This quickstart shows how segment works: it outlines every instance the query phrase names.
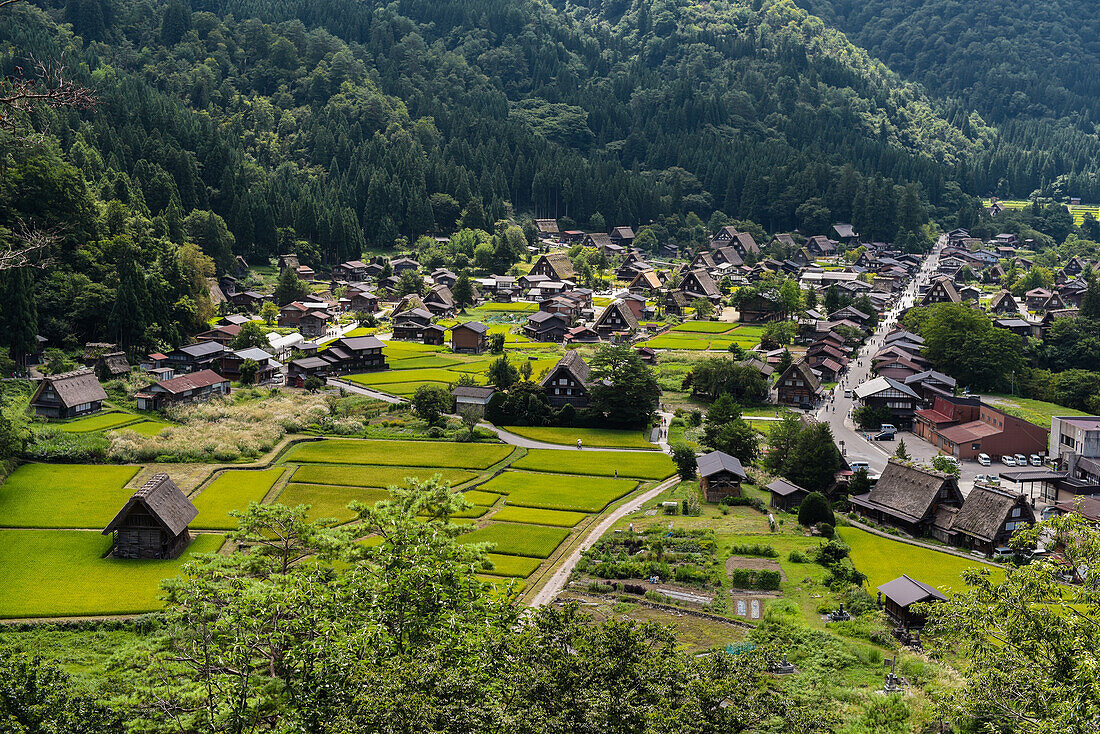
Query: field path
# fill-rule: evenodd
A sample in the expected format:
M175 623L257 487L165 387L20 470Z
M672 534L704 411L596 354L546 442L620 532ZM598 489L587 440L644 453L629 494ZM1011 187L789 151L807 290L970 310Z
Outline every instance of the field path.
M631 499L600 520L588 533L585 537L572 551L550 578L527 604L533 608L552 602L564 587L582 554L610 529L613 524L680 481L679 476L673 476L652 489Z

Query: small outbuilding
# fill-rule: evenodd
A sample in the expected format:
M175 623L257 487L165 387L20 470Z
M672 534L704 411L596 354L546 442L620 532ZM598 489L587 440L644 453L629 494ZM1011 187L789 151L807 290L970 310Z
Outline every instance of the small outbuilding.
M775 509L787 511L799 507L801 503L808 495L809 491L780 477L765 487L770 492L770 506Z
M483 323L475 321L471 321L455 325L451 330L452 350L456 353L466 353L479 354L485 352L489 346L489 327Z
M747 479L747 475L739 459L720 451L714 451L697 458L697 465L700 487L703 491L707 502L719 502L726 497L741 497L741 482Z
M456 412L463 414L467 412L471 412L480 416L484 415L488 403L497 389L493 386L459 385L452 389L451 393L456 402Z
M114 558L135 559L174 559L179 557L192 540L187 526L198 514L197 509L166 473L159 473L154 475L140 488L132 496L107 527L102 531L104 535L114 534L112 554Z
M878 602L884 609L888 618L896 624L908 630L918 630L923 628L926 622L925 617L913 611L911 607L917 603L946 601L946 597L939 590L905 575L897 578L878 587Z

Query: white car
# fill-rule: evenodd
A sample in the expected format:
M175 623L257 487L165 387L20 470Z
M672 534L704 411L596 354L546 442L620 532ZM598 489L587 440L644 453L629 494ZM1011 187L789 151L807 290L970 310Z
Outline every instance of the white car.
M1042 467L1042 461L1040 457L1036 454L1031 454L1029 458L1030 465L1036 467Z
M1017 452L1014 456L1017 466L1028 466L1028 461L1026 456Z
M991 459L989 455L985 453L979 453L976 458L978 464L985 467L991 466Z
M1016 461L1014 457L1010 455L1005 455L1001 457L1001 462L1006 466L1013 467L1017 466Z
M859 471L861 468L865 471L870 472L870 466L868 462L864 461L853 461L848 464L853 472Z

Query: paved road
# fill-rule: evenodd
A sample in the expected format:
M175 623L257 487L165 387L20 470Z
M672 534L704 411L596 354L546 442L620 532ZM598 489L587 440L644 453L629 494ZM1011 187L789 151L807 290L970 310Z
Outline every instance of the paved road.
M648 491L630 500L600 520L566 558L562 564L528 603L532 608L552 602L564 587L581 555L609 530L613 524L672 486L679 481L679 477L674 476Z
M328 380L328 384L337 386L350 392L367 396L388 403L395 404L407 402L408 401L404 398L364 387L341 378L329 376Z

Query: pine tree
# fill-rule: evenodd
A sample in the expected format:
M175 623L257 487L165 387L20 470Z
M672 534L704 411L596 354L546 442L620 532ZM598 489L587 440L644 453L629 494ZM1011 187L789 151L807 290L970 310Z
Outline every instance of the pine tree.
M10 356L18 365L25 366L27 356L37 350L38 317L33 288L33 277L29 268L18 268L0 273L0 324Z

